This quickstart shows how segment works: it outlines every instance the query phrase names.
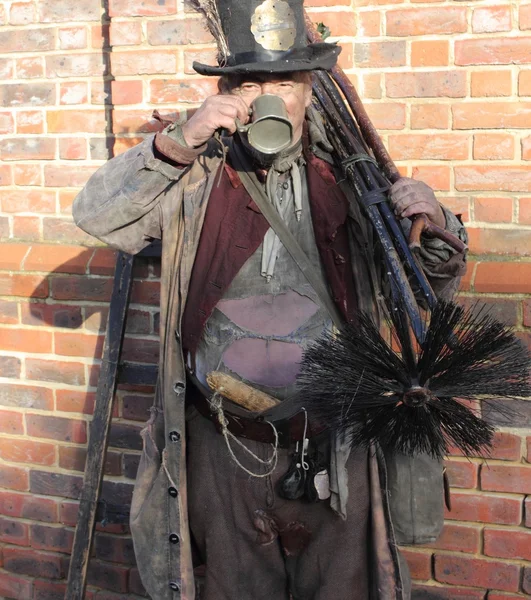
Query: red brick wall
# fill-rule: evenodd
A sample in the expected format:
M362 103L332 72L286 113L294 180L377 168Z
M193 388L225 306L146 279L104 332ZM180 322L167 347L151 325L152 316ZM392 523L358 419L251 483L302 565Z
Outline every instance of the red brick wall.
M181 114L214 90L215 81L192 74L192 60L214 61L214 47L199 18L178 0L110 0L103 12L99 0L0 0L0 72L3 78L0 130L0 378L0 597L38 600L62 598L97 379L115 255L75 228L69 215L72 199L91 173L111 154L121 152L153 130L152 109ZM462 286L464 297L484 299L530 343L531 323L531 4L527 2L360 0L307 0L314 21L323 21L342 45L341 65L350 73L401 170L432 185L446 204L464 216L471 236L470 268ZM432 547L407 549L407 556L420 591L417 598L506 600L531 596L531 411L522 403L521 416L502 428L491 461L453 456L448 462L454 506L441 540ZM116 402L103 496L117 503L128 501L139 455L138 430L147 415L152 389L121 386ZM126 528L115 526L99 527L90 572L89 597L99 600L136 597L142 593ZM139 362L156 363L159 273L156 261L138 261L125 355Z

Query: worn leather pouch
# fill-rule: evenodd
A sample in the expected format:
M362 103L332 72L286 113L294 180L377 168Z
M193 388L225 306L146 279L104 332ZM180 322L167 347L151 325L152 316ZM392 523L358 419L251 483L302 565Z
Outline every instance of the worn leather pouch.
M434 542L440 534L444 523L444 489L443 462L425 454L410 457L395 452L385 454L385 459L387 474L388 501L396 540L398 544L422 544Z

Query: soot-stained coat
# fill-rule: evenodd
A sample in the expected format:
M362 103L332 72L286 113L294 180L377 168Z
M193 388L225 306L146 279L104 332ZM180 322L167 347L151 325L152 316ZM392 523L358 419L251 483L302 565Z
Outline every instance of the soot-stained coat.
M198 150L185 149L160 133L108 162L95 173L74 202L74 217L78 226L113 247L132 253L138 252L154 239L162 239L160 362L156 397L149 421L142 433L144 445L131 510L131 526L138 566L145 588L154 600L192 600L195 595L187 509L185 410L186 378L181 339L181 325L190 287L192 272L209 199L217 182L218 169L223 168L221 147L213 141ZM379 600L406 600L387 499L388 493L382 462L372 457L370 471L373 565ZM347 222L357 305L360 310L376 313L381 297L379 268L374 256L374 246L370 226L353 201L350 206ZM459 276L464 272L464 257L453 253L439 241L428 241L423 249L422 262L437 293L446 295L455 289ZM327 206L340 192L330 166L312 153L309 166L328 193L320 194L318 210L326 212ZM461 227L456 218L446 212L449 228L456 232Z

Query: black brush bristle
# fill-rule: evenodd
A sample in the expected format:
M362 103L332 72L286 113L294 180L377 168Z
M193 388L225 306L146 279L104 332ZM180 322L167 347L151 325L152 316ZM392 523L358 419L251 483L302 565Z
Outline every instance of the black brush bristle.
M486 311L476 306L466 309L452 302L439 302L431 314L424 343L416 355L406 319L395 306L389 324L401 352L395 352L368 315L360 314L356 326L346 325L339 333L322 337L305 352L299 377L297 402L308 410L310 417L348 436L353 446L367 446L376 442L385 449L393 449L408 455L424 452L439 458L447 454L449 445L457 446L466 454L486 453L493 440L494 428L460 400L494 400L531 396L530 371L531 358L529 352L509 328L502 324Z

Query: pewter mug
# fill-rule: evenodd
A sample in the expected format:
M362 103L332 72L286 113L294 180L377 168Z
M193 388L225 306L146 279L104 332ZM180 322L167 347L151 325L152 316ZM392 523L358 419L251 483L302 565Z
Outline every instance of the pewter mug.
M247 133L248 142L261 153L271 155L276 154L289 147L292 143L292 132L293 128L288 116L285 103L280 97L270 94L259 95L252 103L251 108L252 114L250 123L243 125L237 118L236 123L239 133Z

